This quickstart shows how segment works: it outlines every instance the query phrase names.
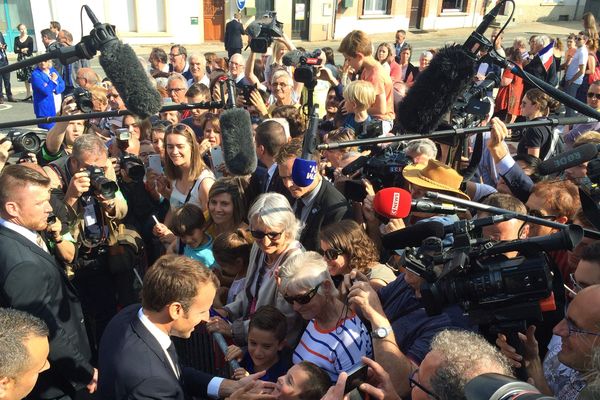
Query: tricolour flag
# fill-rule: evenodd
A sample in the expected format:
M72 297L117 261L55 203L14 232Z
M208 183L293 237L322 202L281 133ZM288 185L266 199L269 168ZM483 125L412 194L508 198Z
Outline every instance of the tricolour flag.
M544 66L546 71L550 71L549 70L551 66L554 61L553 54L554 41L551 41L548 45L538 52L538 56L539 56L541 61Z

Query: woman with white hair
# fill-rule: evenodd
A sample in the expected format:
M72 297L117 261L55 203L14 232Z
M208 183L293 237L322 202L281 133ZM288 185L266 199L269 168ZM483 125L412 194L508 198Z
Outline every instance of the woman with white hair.
M309 322L293 354L293 362L310 361L326 371L334 383L342 371L348 371L361 362L361 356L372 357L372 344L370 335L360 319L339 297L323 257L315 252L306 252L291 257L278 271L279 288L286 302L293 306L293 309Z
M300 233L301 223L297 220L287 199L281 194L271 192L260 195L249 210L248 217L250 232L255 240L251 250L244 289L238 294L233 302L226 305L220 312L234 322L230 324L220 317L212 318L207 325L210 332L218 331L227 336L232 336L236 344L246 345L249 319L260 306L271 305L277 308L287 316L288 331L287 340L290 345L295 345L301 330L302 322L290 304L287 303L279 293L275 278L277 272L281 265L289 258L304 251L302 245L296 240Z

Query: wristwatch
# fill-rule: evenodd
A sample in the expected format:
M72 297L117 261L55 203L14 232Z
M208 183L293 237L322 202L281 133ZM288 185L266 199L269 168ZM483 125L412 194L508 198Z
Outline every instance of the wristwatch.
M372 338L377 339L383 339L390 335L391 331L392 333L392 328L388 326L389 327L383 327L375 328L371 333Z

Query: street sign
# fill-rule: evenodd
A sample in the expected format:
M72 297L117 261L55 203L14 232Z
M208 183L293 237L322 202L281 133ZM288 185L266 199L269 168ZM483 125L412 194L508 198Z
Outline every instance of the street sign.
M246 2L246 0L236 0L237 7L240 11L245 8Z

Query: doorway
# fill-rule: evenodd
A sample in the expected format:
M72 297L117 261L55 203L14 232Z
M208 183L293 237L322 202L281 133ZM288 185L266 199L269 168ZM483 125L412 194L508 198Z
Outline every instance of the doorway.
M424 5L424 0L412 0L410 10L409 24L409 28L421 29Z
M7 45L7 52L13 52L14 40L15 37L20 36L16 26L21 23L26 24L28 34L34 39L34 50L38 48L36 45L37 41L34 32L33 25L33 21L30 3L26 1L14 0L0 0L0 32L4 32L4 38Z
M301 40L308 40L308 30L310 14L310 0L293 0L292 19L292 39Z
M204 0L204 41L222 41L224 34L224 2L221 0Z

